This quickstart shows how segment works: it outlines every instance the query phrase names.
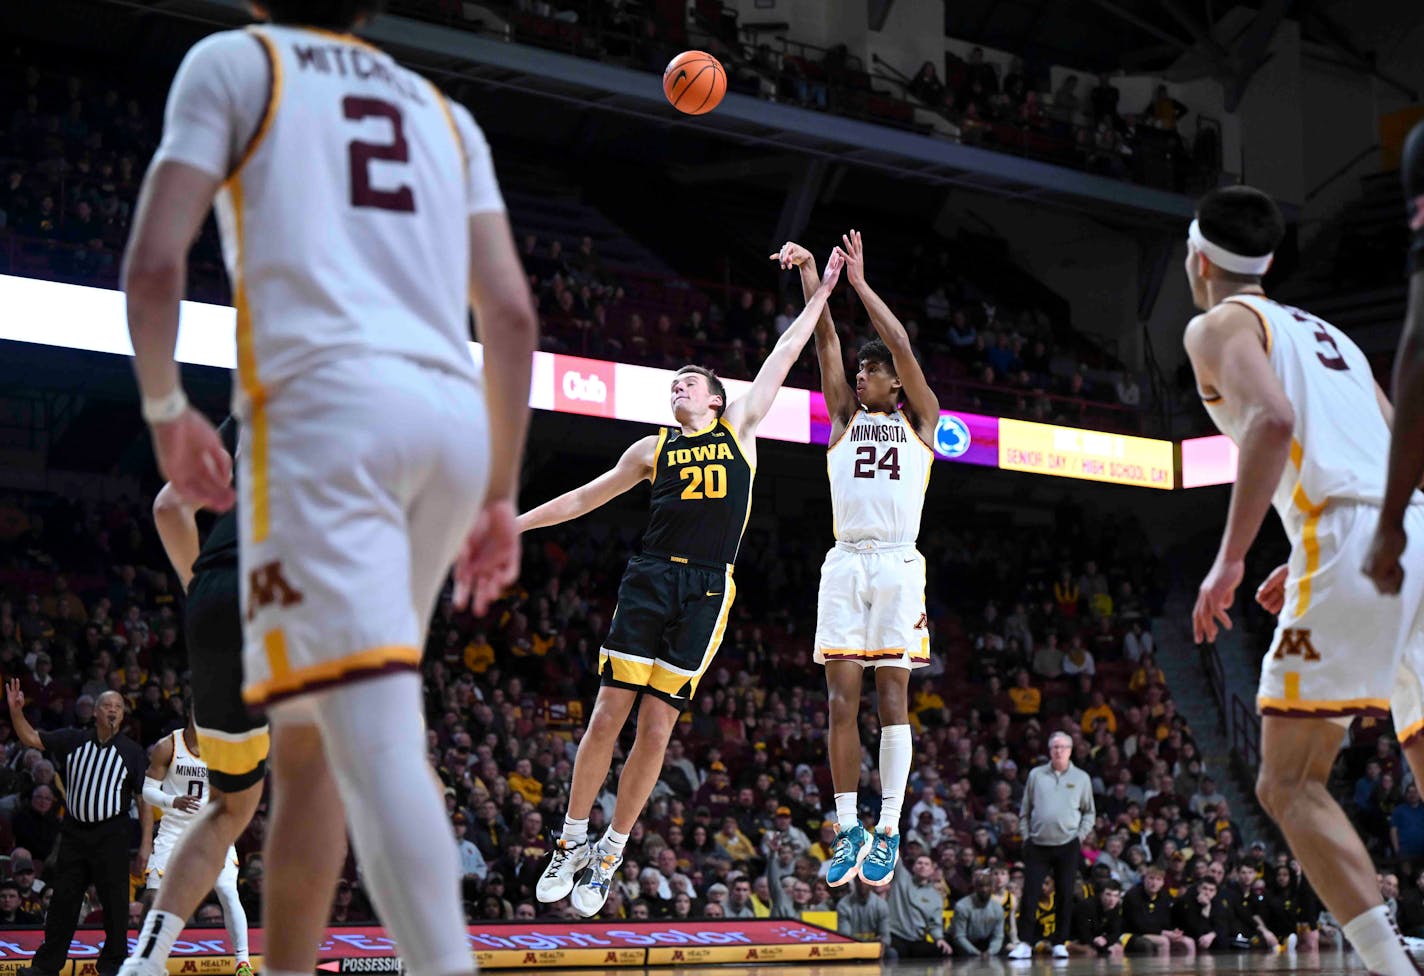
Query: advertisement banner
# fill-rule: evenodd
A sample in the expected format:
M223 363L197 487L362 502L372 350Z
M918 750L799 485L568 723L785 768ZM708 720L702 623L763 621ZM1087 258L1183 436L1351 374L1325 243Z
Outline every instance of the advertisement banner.
M1174 489L1173 443L1165 441L1000 418L999 423L999 466L1003 469L1166 490Z
M469 926L466 939L480 968L626 967L707 962L776 962L802 960L879 959L879 943L860 943L816 926L789 920L754 919L644 922L569 922L491 923ZM396 946L384 929L376 925L330 928L319 952L318 971L342 974L380 974L401 972ZM185 928L175 943L167 970L175 976L230 976L235 965L222 928ZM0 976L10 976L29 963L44 938L42 929L0 931ZM97 958L105 936L101 929L78 930L71 944L69 963L57 976L97 976ZM248 931L254 966L260 971L265 939L261 927ZM136 935L129 936L129 951L136 949Z
M1182 485L1183 489L1232 483L1235 479L1239 452L1235 444L1224 434L1206 437L1188 439L1181 442Z
M994 467L999 464L999 418L960 411L943 410L932 443L937 459ZM827 445L830 441L831 422L823 393L809 392L809 443Z
M556 354L553 358L554 411L601 417L615 417L615 363Z

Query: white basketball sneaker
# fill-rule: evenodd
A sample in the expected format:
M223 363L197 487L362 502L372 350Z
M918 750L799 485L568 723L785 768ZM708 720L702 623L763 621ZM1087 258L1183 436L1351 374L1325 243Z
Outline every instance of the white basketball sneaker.
M574 845L560 838L553 845L550 862L546 867L536 885L536 898L543 903L553 903L567 897L573 889L575 879L593 858L593 844L589 841Z
M572 892L571 903L574 909L583 917L592 917L602 909L606 901L610 887L617 871L624 859L622 855L616 855L599 851L594 851L588 866L580 877Z

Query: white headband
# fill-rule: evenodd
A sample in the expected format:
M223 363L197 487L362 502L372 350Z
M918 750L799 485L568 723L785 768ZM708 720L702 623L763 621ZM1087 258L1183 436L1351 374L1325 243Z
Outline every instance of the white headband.
M1206 239L1201 232L1198 221L1194 219L1189 227L1188 238L1189 243L1194 249L1203 254L1215 265L1226 271L1238 274L1260 276L1268 271L1273 261L1274 253L1261 256L1245 256L1234 253Z

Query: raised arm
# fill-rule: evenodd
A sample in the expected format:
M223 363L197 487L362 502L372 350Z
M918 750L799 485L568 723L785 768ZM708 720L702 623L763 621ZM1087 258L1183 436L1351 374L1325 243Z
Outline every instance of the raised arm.
M6 685L7 699L12 727L21 743L27 747L39 750L43 752L45 748L38 734L25 716L23 710L26 700L18 679L10 679Z
M853 228L848 235L843 235L841 252L845 255L846 275L870 316L872 326L890 351L917 433L927 443L931 443L939 420L939 401L930 386L916 357L905 328L889 307L867 283L864 272L863 242L860 233Z
M184 502L170 481L164 485L155 498L153 505L153 516L161 543L185 591L193 575L192 567L200 552L200 544L195 516L196 510Z
M833 443L853 416L857 405L854 391L846 376L841 344L830 311L826 307L817 320L814 332L816 349L821 376L821 386L832 425L831 439ZM820 279L813 256L809 250L793 242L787 242L779 253L770 257L779 261L783 270L794 266L799 272L804 300L809 303L820 286Z
M1270 364L1257 320L1250 310L1235 303L1224 303L1191 321L1185 333L1185 344L1201 393L1228 399L1243 418L1237 477L1231 493L1227 522L1213 567L1201 585L1192 618L1196 642L1215 640L1219 626L1232 627L1227 611L1244 573L1244 559L1264 520L1289 455L1295 420L1293 408Z
M769 410L786 377L808 340L831 292L839 278L844 258L833 253L822 277L822 281L803 311L781 337L759 370L748 392L727 407L726 419L745 442L755 437L756 429Z
M650 435L637 441L625 451L613 468L584 485L557 497L519 516L516 523L521 532L569 521L601 506L644 480L651 480L655 472L658 437Z

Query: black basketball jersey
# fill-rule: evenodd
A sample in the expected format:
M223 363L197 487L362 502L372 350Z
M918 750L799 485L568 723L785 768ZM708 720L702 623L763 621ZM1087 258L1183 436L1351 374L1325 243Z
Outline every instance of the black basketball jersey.
M744 454L730 425L720 417L711 427L690 436L673 427L660 432L654 464L650 520L643 539L644 551L682 561L721 565L734 563L750 511L754 469Z
M199 553L192 568L192 573L219 568L237 569L238 563L238 544L237 505L218 516L211 526L201 545ZM238 427L236 418L229 416L220 426L218 432L229 454L235 456L237 449Z

